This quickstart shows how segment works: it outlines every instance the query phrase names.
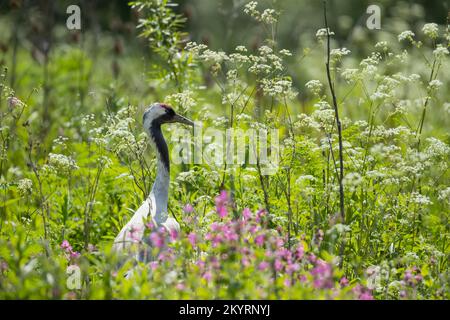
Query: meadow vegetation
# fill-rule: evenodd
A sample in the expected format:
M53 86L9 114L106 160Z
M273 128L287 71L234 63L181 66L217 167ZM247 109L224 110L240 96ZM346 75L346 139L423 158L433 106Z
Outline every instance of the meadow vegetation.
M450 299L449 280L450 137L448 132L450 111L449 26L420 19L412 30L386 28L359 42L343 44L336 39L334 14L328 10L328 29L323 25L315 32L302 35L301 47L289 50L281 47L277 38L278 24L289 13L264 2L241 2L235 13L258 31L259 42L243 43L230 50L213 47L189 34L188 19L168 0L130 2L137 23L113 25L114 33L104 37L93 30L68 31L64 24L48 27L42 16L30 21L33 35L26 35L18 28L32 8L12 8L8 15L0 15L0 29L7 31L0 42L0 298L39 299L375 299ZM111 247L114 238L148 194L156 174L156 161L141 123L143 109L155 101L167 102L179 113L216 129L278 129L279 139L279 163L274 174L265 175L259 162L255 165L227 165L220 163L172 165L169 210L181 225L181 233L169 235L149 223L145 232L158 258L148 264L129 261L119 268ZM176 125L163 128L170 150L176 143ZM336 123L336 108L340 117L341 134ZM133 267L133 276L125 279L124 274ZM138 41L123 41L122 33Z

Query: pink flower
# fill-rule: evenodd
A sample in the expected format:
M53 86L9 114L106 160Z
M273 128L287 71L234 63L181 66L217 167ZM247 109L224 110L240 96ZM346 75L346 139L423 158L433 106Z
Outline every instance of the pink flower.
M202 270L203 270L206 264L205 265L205 261L199 259L198 261L197 259L196 265Z
M63 240L63 242L62 242L60 247L67 252L71 252L72 251L72 247L71 247L69 242L67 240Z
M242 214L244 218L245 219L250 219L252 214L249 208L244 208L243 212L242 210Z
M276 259L274 263L274 267L276 271L281 271L283 266L282 267L282 262L278 259Z
M156 232L152 232L150 235L150 240L153 246L158 248L162 248L164 245L164 239L160 234Z
M312 253L310 253L309 257L308 255L308 260L312 263L314 264L315 263L317 259L315 255Z
M340 280L340 283L341 287L346 287L349 283L348 279L344 276L344 278L343 276Z
M194 247L196 246L197 236L195 233L191 232L187 237L191 245Z
M255 237L255 242L258 246L262 246L264 243L264 235L257 235L259 236Z
M215 198L216 206L220 206L226 204L228 200L228 195L226 191L224 190L222 190L220 194L220 195Z
M176 286L176 290L177 290L181 291L185 289L185 285L182 283L178 283Z
M150 230L154 229L155 225L154 225L153 221L148 222L146 225L145 223L146 228L148 228Z
M241 263L244 267L248 267L250 264L250 262L248 258L244 257L241 259Z
M212 277L212 276L211 272L208 271L203 274L203 279L207 280L205 281L210 281Z
M258 266L258 270L262 271L266 270L269 266L269 263L265 261L261 262Z
M138 242L142 239L140 239L140 234L141 228L137 226L132 226L130 229L129 234L129 236L134 242Z
M224 206L220 206L216 208L217 210L217 212L220 218L223 218L227 216L228 212L226 207Z
M178 238L178 231L174 229L170 230L170 238L173 242L174 241Z
M283 283L285 285L283 286L290 287L291 286L291 282L290 279L286 278Z
M360 300L374 300L373 296L369 293L367 292L363 292L359 297Z
M149 265L151 269L152 271L153 269L153 271L157 269L158 265L158 261L153 261L149 263Z
M218 214L220 218L224 218L228 213L226 206L227 206L228 202L228 195L226 191L224 190L222 190L220 194L220 195L215 198L216 209Z
M190 204L186 204L183 209L184 212L187 213L192 213L194 210L193 206Z
M72 259L76 259L80 257L80 253L75 251L75 252L73 251L71 252L70 253L70 258Z
M210 227L213 232L218 231L222 228L221 227L217 222L213 222Z
M304 254L304 248L302 244L300 244L297 248L295 253L295 257L299 260L301 260L303 258Z
M256 220L258 223L262 220L260 219L265 215L265 211L266 210L263 209L259 210L256 214Z
M300 270L300 265L296 263L292 264L288 264L286 267L286 272L289 274L291 274L299 270Z

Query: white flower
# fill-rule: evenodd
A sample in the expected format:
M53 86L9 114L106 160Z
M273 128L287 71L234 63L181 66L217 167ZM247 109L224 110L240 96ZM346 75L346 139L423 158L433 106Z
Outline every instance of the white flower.
M32 187L33 185L32 180L25 178L18 181L18 185L17 187L20 195L23 196L28 195L32 193Z
M430 81L428 87L429 90L436 90L444 84L439 80L435 79L435 80Z
M432 39L436 39L438 36L438 25L435 23L428 23L423 26L422 31L423 33Z
M305 87L312 91L313 94L318 95L319 95L321 91L323 86L321 82L318 80L309 80L305 85Z
M247 52L247 48L245 46L239 45L241 46L237 46L235 49L235 51L242 52Z
M339 48L335 49L332 49L330 53L331 59L335 61L339 61L343 58L342 57L347 55L350 54L351 51L346 48Z
M258 4L256 1L252 1L248 3L247 3L244 8L244 13L245 13L251 16L257 20L259 21L260 19L260 13L256 8Z
M75 160L68 156L62 154L58 154L50 153L49 155L48 164L58 172L63 173L68 173L79 168L76 163Z
M350 83L357 80L358 79L359 71L358 69L350 68L351 69L346 69L341 73L342 77L346 80L346 82Z
M327 34L329 33L330 36L334 35L335 33L329 30L331 29L328 28L328 33L327 33L327 29L326 28L322 28L320 29L316 32L316 38L317 36L318 40L322 40L327 37Z
M433 52L434 56L437 58L435 59L442 59L444 56L449 54L448 49L441 44L438 44L436 48Z
M185 90L184 92L178 93L173 94L166 97L166 100L184 109L185 110L189 110L196 105L196 102L193 97L193 92L190 90Z
M292 56L292 54L289 50L285 49L281 49L279 53L282 55L288 56Z
M448 204L450 204L450 187L446 187L448 188L439 191L438 199L447 203Z
M404 31L398 35L398 40L399 42L404 40L408 40L412 42L415 35L412 31L408 30L407 30L405 31Z
M443 106L445 111L450 114L450 104L449 102L445 102Z
M381 42L377 42L375 45L375 48L380 48L384 51L387 51L388 49L388 42L386 41L379 41Z
M432 203L428 197L417 192L413 192L412 194L411 192L411 200L415 203L421 205L428 205L432 204Z
M275 10L273 9L265 9L262 14L261 17L261 21L267 24L273 24L277 22L276 15L277 14Z

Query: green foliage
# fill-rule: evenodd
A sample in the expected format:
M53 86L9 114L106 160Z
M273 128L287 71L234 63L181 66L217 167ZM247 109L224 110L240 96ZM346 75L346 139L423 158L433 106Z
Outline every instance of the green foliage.
M117 39L103 38L97 42L91 30L83 34L83 45L62 43L54 46L43 61L36 59L36 47L29 56L26 47L10 53L12 59L2 62L0 81L0 297L26 299L50 298L61 299L195 299L199 298L338 299L368 298L387 299L449 299L449 219L450 195L448 115L450 111L448 63L448 29L427 23L418 35L391 30L378 33L374 41L366 40L362 56L337 47L337 41L332 40L331 72L338 99L343 132L345 219L339 215L338 156L339 150L335 116L326 84L323 30L309 36L303 47L291 51L280 49L276 31L283 13L253 2L237 9L245 12L260 29L257 45L241 45L228 52L186 40L190 35L183 31L186 20L170 1L156 0L129 3L141 15L137 27L151 49L150 57L130 45L126 56L110 49ZM148 139L141 126L142 109L152 101L166 101L178 112L203 123L204 127L246 129L279 129L279 164L274 174L264 175L264 165L184 164L172 166L169 211L181 224L181 235L169 242L161 230L146 229L147 238L163 237L166 241L162 256L149 263L127 262L121 266L111 249L113 239L148 195L156 170L154 155L147 151ZM80 289L68 287L69 266L80 268ZM226 203L227 217L220 217L219 194L221 188L230 191ZM177 132L165 127L166 140L170 142ZM133 277L123 277L132 269ZM10 78L21 79L14 84Z

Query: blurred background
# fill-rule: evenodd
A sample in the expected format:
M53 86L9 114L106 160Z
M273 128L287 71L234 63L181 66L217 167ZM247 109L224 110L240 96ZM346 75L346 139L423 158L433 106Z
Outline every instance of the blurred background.
M44 115L57 105L68 117L104 109L106 103L112 110L120 99L137 104L147 104L155 99L162 100L169 93L151 82L150 67L152 63L160 63L144 38L138 36L139 13L130 7L128 1L110 0L75 1L71 0L56 1L46 0L0 0L0 66L7 67L7 83L21 98L28 97L27 103L43 103ZM449 10L449 2L438 0L421 0L399 1L395 0L359 1L328 0L329 25L335 33L333 46L351 48L351 58L355 64L371 53L376 42L387 41L393 49L400 49L404 44L398 42L397 35L404 30L411 30L419 35L425 22L436 22L444 31ZM286 48L295 53L286 59L287 73L293 80L294 86L299 93L298 98L302 105L308 98L303 85L311 79L324 79L323 57L317 49L316 31L323 27L323 1L297 0L259 1L259 6L263 8L273 7L281 12L276 35L279 49ZM247 0L191 0L173 2L180 4L173 9L187 18L184 28L188 35L186 40L207 44L211 49L230 52L238 45L245 45L251 50L256 50L263 42L266 35L261 25L242 12ZM68 30L66 26L67 8L71 3L81 7L81 30ZM367 15L366 10L372 3L381 7L381 30L369 30L366 26ZM73 105L68 105L62 97L72 97ZM414 70L421 74L426 74L426 70ZM307 111L304 105L301 110Z

